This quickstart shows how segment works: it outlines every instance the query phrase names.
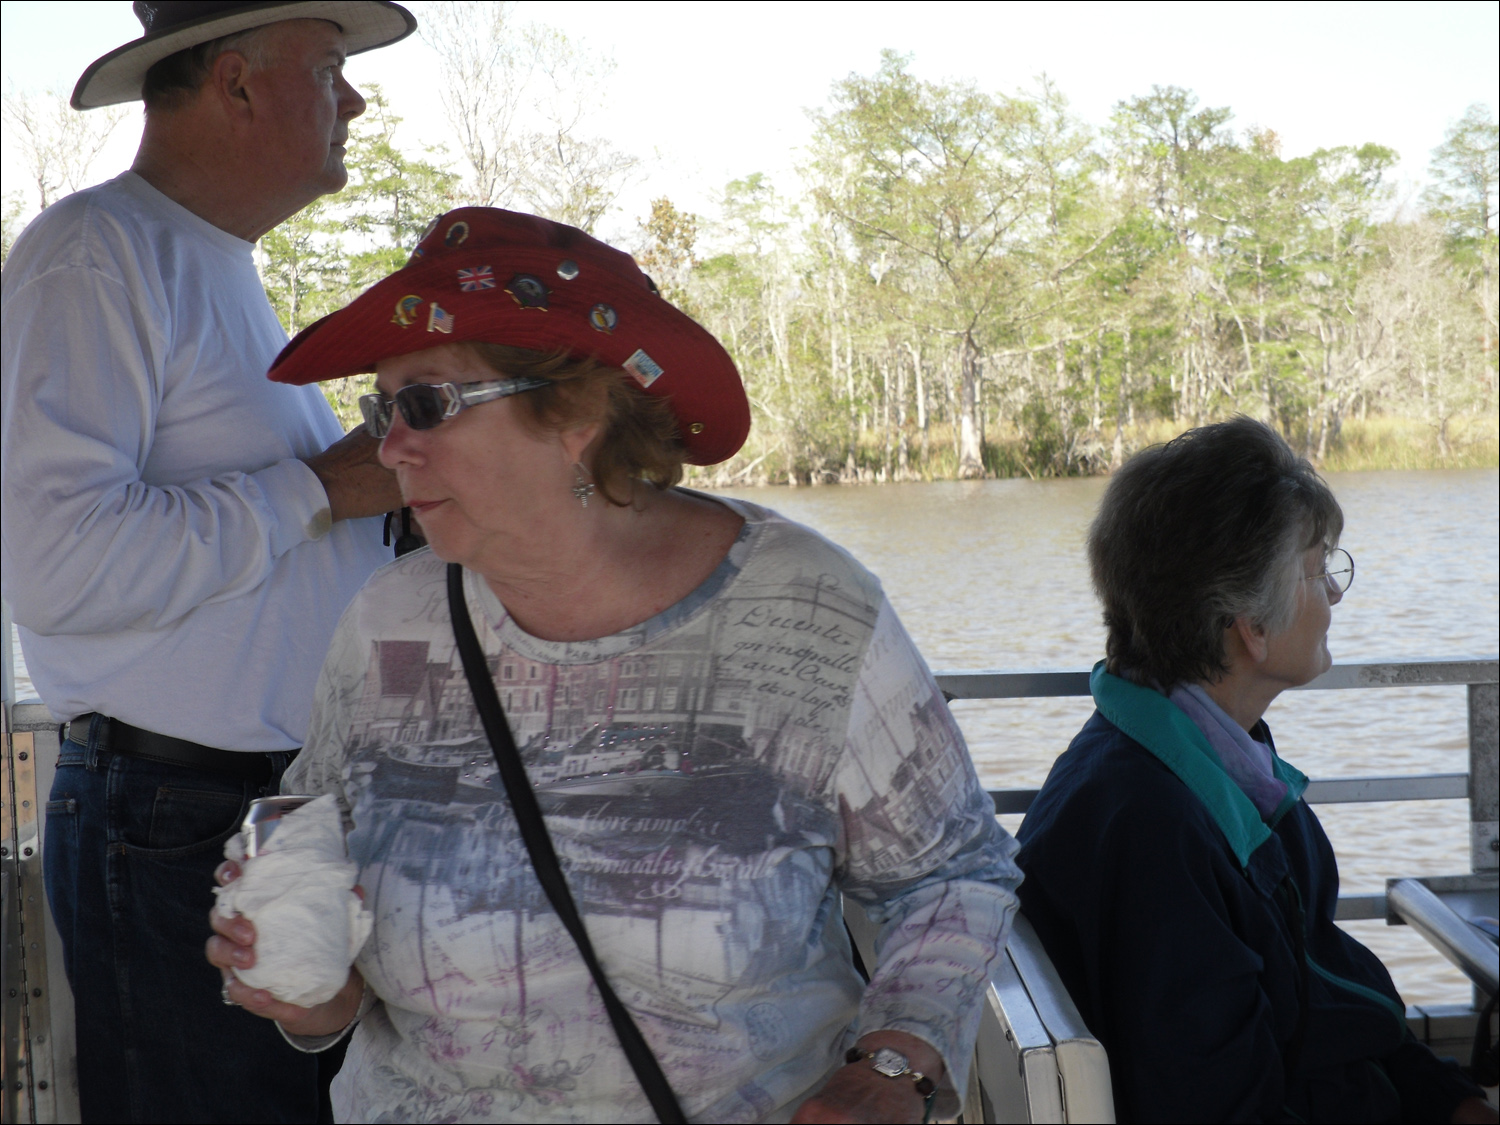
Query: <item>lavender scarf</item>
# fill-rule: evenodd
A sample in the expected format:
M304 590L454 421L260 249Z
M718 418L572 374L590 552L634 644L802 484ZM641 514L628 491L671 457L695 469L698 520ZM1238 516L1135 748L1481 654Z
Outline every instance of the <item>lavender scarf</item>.
M1289 786L1273 773L1272 751L1264 744L1254 739L1221 708L1197 684L1183 684L1169 692L1169 699L1190 718L1208 739L1228 775L1253 803L1263 819L1270 820L1287 796Z

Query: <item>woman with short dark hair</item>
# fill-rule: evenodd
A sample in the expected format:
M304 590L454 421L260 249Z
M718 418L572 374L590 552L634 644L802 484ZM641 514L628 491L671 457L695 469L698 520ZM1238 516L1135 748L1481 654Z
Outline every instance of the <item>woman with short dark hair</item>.
M1325 482L1270 429L1246 417L1188 432L1170 443L1145 450L1129 461L1114 477L1087 539L1091 573L1105 612L1107 671L1139 683L1170 685L1216 680L1229 670L1230 623L1243 616L1253 632L1280 633L1290 625L1303 599L1302 555L1313 549L1334 553L1343 528L1343 513ZM1343 591L1329 588L1329 603L1336 604Z
M1353 560L1337 546L1344 518L1327 484L1268 427L1244 417L1194 430L1133 457L1112 479L1088 537L1090 565L1108 633L1106 654L1090 679L1097 710L1055 765L1020 829L1023 905L1087 1023L1107 1049L1120 1121L1495 1121L1478 1088L1415 1040L1406 1029L1404 1006L1380 960L1333 923L1339 878L1332 848L1302 796L1307 778L1277 755L1263 714L1281 691L1307 683L1332 665L1326 642L1332 612L1353 579Z

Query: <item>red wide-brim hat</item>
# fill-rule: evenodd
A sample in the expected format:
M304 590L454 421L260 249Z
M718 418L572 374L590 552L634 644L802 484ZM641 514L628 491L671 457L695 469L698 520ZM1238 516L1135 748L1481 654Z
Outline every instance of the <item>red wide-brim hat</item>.
M725 461L742 447L751 424L748 401L735 363L713 335L663 298L632 258L577 229L534 216L476 206L449 211L434 221L405 267L371 287L346 307L306 327L278 355L268 374L273 381L300 385L374 371L379 360L455 342L478 341L580 358L588 357L623 371L646 392L670 402L689 463L704 465Z

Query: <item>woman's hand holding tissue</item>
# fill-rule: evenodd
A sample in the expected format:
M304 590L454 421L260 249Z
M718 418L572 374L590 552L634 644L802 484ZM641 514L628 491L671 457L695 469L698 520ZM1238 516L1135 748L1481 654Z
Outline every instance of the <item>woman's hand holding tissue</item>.
M253 923L243 916L226 917L214 910L209 917L216 936L209 939L206 949L207 957L224 975L227 999L254 1014L277 1021L290 1034L309 1037L329 1035L344 1029L356 1016L363 993L364 981L357 969L351 968L347 982L332 999L312 1007L304 1007L277 1000L268 990L249 987L236 977L233 970L251 969L256 963L256 932ZM241 877L240 864L228 860L217 869L216 878L222 887ZM355 886L354 891L363 899L362 888Z
M211 924L217 936L208 940L207 957L225 973L224 999L281 1024L291 1034L317 1037L341 1031L357 1016L364 981L352 967L370 931L371 919L356 881L358 868L347 856L341 814L333 796L326 793L282 814L261 836L259 824L227 841L226 863L219 868Z

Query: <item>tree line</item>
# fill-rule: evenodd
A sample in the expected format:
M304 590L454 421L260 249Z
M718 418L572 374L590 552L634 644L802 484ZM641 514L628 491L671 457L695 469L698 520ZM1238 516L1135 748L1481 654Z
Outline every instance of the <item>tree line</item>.
M912 73L910 58L885 51L875 72L835 82L794 185L786 190L755 174L726 185L711 216L685 213L664 192L638 222L634 253L665 294L717 334L741 367L756 417L749 445L732 463L694 476L704 483L809 482L1099 473L1163 434L1242 411L1265 420L1319 461L1338 451L1351 423L1391 416L1421 421L1441 461L1462 441L1461 419L1494 419L1497 364L1497 126L1487 107L1471 106L1434 152L1421 200L1397 201L1389 178L1398 154L1371 142L1287 158L1271 129L1234 130L1230 109L1202 106L1190 91L1164 86L1118 103L1106 127L1087 127L1046 77L1021 94L989 94L972 82L926 82ZM513 4L433 4L423 32L439 57L443 99L461 151L399 144L400 119L378 86L350 132L349 185L265 235L256 254L274 308L292 334L400 266L434 214L465 204L519 207L595 231L640 165L591 129L584 107L600 102L609 67L557 33L517 24ZM5 115L39 182L72 185L81 154L99 145L9 97ZM362 380L324 385L336 409L352 425ZM14 238L19 207L6 199L4 250Z
M667 291L724 338L744 371L758 412L756 440L734 473L794 481L1105 472L1151 438L1240 412L1262 418L1319 461L1339 447L1350 419L1390 413L1426 421L1440 459L1451 455L1455 418L1494 415L1496 387L1496 124L1484 106L1471 107L1432 157L1429 189L1416 206L1396 207L1388 177L1398 155L1371 142L1286 158L1273 131L1234 132L1229 109L1200 106L1191 92L1167 86L1118 103L1108 128L1093 131L1071 116L1063 95L1045 78L1025 95L993 96L968 83L930 83L913 76L908 59L887 51L876 72L839 81L817 122L800 196L785 200L761 176L730 183L712 225L717 251L695 257L700 221L659 200L644 225L650 244L639 257L667 280Z

